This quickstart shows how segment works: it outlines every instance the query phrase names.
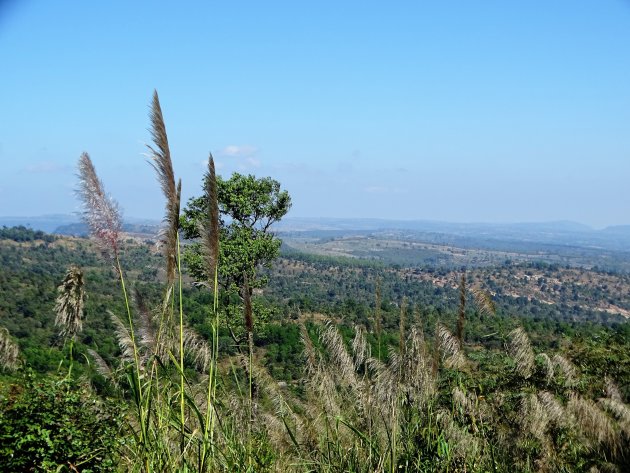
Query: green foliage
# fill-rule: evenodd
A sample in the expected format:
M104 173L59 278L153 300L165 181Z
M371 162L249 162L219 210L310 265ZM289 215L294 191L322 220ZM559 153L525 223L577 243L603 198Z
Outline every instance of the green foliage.
M40 240L15 243L11 240L0 240L0 325L7 328L19 346L25 364L40 373L56 371L64 355L60 351L64 341L58 336L58 329L55 325L55 308L56 288L64 277L66 268L72 265L81 266L85 272L85 289L87 294L83 330L77 337L74 348L77 353L85 352L86 347L96 348L104 357L112 359L119 351L107 310L122 314L125 304L118 296L119 286L115 273L108 264L100 261L98 251L90 241L83 239L55 237L53 242L41 244ZM123 245L122 260L131 276L135 276L151 270L156 270L161 262L147 247L134 243ZM140 281L135 285L153 304L160 298L160 288L155 277ZM85 371L85 357L77 356L74 363L79 374Z
M100 472L117 471L117 451L123 439L119 437L119 411L110 403L98 398L87 388L69 380L52 377L40 379L28 371L16 384L5 386L0 398L0 455L3 471L65 471Z
M265 279L257 277L257 272L260 267L269 267L272 261L278 257L281 242L270 230L271 225L282 218L288 211L292 203L287 191L281 191L279 182L268 177L259 179L251 175L245 176L235 172L230 179L226 180L217 175L217 191L220 217L219 273L221 283L226 290L236 292L243 286L245 272L251 288L264 285ZM180 225L185 238L191 240L199 238L199 223L204 221L206 209L204 197L190 199L180 219ZM212 280L205 274L199 244L194 244L187 247L184 253L184 260L192 277L199 281Z
M623 469L629 459L581 432L576 424L558 425L549 422L542 436L534 424L523 421L526 406L533 413L534 400L549 391L566 411L604 414L617 422L601 400L607 378L616 379L622 400L630 395L630 324L607 326L531 313L532 302L498 295L499 315L479 314L471 304L466 311L465 368L458 370L440 365L435 374L435 393L419 406L404 387L410 376L391 386L395 395L370 413L357 408L357 395L376 392L375 387L393 373L382 368L398 366L400 301L406 295L414 308L407 311L407 332L414 326L424 336L423 363L443 362L437 351L435 328L438 321L452 329L456 326L457 289L437 286L381 264L345 258L316 257L294 254L277 262L276 269L261 274L270 278L270 286L257 292L252 304L256 318L254 367L249 367L233 337L242 338L240 300L235 292L223 294L219 325L210 316L214 295L201 287L183 288L183 310L187 324L201 336L192 343L217 337L221 358L216 397L216 448L210 471L384 471L497 471L509 471L516 460L521 471L538 471L541 460L552 461L556 471L588 471L593 465L605 471L604 458ZM67 349L54 346L54 292L66 266L73 263L86 267L86 326L75 346L76 374L86 373L87 346L98 350L114 373L131 374L127 362L118 359L121 354L107 310L125 313L114 272L94 259L94 249L84 240L59 239L49 244L0 242L0 257L7 271L0 273L0 311L4 311L2 320L17 337L25 362L43 372L56 370ZM192 345L185 348L186 398L186 427L178 421L178 368L167 355L164 368L150 362L159 359L143 355L142 390L151 410L142 445L133 411L111 448L119 447L124 467L146 472L147 466L133 463L139 451L152 467L197 469L198 459L192 447L182 461L168 452L179 451L182 434L196 448L204 443L197 436L202 430L205 393L199 393L197 384L206 377L194 366L197 359ZM341 366L318 337L319 328L309 320L333 319L349 357L358 325L366 326L365 341L374 358L379 351L374 322L375 281L381 280L382 351L378 359L353 368L361 386L339 384L329 397L340 405L340 410L327 412L310 372L304 375L304 358L299 321L305 321L309 336L334 379ZM163 290L155 279L160 264L147 247L128 243L121 254L128 278L133 279L159 317ZM531 339L536 358L532 375L525 379L517 373L517 364L503 349L510 342L509 331L522 324ZM561 369L548 381L541 352L558 353L574 363L580 373L575 384L567 387ZM99 389L118 396L119 404L133 407L138 393L133 376L114 378L122 389L116 390L111 378L98 378ZM74 392L54 377L30 391L56 392L71 401ZM27 389L7 388L2 410L8 409L6 399L26 399ZM14 449L24 436L9 429L7 443ZM250 369L253 373L253 412L246 393ZM387 430L376 431L376 423L389 418ZM37 400L43 411L55 410L43 400ZM151 326L134 318L142 332ZM54 470L57 458L41 467ZM462 441L469 442L470 450L462 452ZM141 340L141 354L151 353ZM483 407L482 417L470 407ZM627 440L619 442L619 449L627 449ZM20 424L5 422L2 429ZM474 404L464 403L461 392ZM437 275L442 270L425 270Z
M23 242L42 241L46 243L50 243L56 240L57 237L38 230L36 231L23 226L9 227L4 226L0 228L0 240L5 239L17 242Z

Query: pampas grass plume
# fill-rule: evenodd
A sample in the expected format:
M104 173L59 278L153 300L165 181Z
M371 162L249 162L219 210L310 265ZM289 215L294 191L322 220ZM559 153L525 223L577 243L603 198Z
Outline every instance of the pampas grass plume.
M58 296L56 300L55 309L56 314L55 325L60 326L60 335L65 338L73 339L82 329L84 302L85 297L83 272L76 266L71 266L67 271L62 283L57 287Z
M99 245L104 255L117 259L119 251L119 240L122 229L122 223L120 211L118 205L111 197L106 194L102 183L98 177L91 159L88 154L84 152L79 159L79 187L76 192L82 204L82 218L90 230L90 234Z

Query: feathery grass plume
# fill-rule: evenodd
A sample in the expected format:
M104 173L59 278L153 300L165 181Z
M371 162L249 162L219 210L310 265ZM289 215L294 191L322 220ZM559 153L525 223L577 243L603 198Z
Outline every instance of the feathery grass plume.
M11 371L17 369L19 362L19 350L18 346L11 338L9 332L6 328L0 328L0 368L4 370Z
M391 368L386 364L376 358L369 358L366 363L373 380L376 397L382 405L390 405L393 398L397 395L398 373L395 368Z
M409 393L414 401L422 405L427 401L432 398L436 390L436 380L432 372L432 360L428 357L428 353L422 331L413 326L408 337L403 374L405 381L409 387Z
M459 339L452 334L443 324L438 323L436 327L436 337L439 348L442 354L442 358L444 363L447 368L460 369L464 367L465 363L465 358L463 352L462 354L461 345Z
M535 364L535 358L528 335L522 327L519 327L510 332L511 341L509 345L509 352L516 362L516 372L525 379L528 379L532 375Z
M328 366L324 364L321 356L314 346L306 329L302 323L301 330L301 337L304 348L306 391L309 400L302 409L305 416L304 429L302 433L306 440L312 445L316 445L319 440L329 435L330 419L336 418L342 414L341 401L337 391L337 385L332 378L333 374Z
M582 435L608 447L615 452L617 448L618 437L611 420L592 400L587 400L572 393L567 404L567 411L577 423Z
M208 170L206 174L204 182L205 194L205 200L207 220L201 224L200 232L202 239L202 255L205 261L206 273L208 279L208 283L214 284L217 273L219 254L219 218L218 197L216 177L214 160L211 153L208 160Z
M480 313L480 314L490 316L496 314L496 307L491 295L487 292L480 289L474 289L472 292L475 303L475 305Z
M79 159L79 187L76 192L82 203L82 218L90 230L90 235L95 239L104 255L112 259L117 259L119 252L119 240L122 228L121 216L118 205L112 198L105 193L103 185L97 175L92 162L88 154L84 152Z
M366 340L366 333L365 328L361 325L355 327L355 336L353 340L352 346L352 350L354 357L355 366L355 370L359 370L361 366L363 366L367 359L371 356L369 346Z
M545 370L546 376L546 383L549 384L553 381L555 374L555 370L554 365L552 361L546 353L542 353L537 356L537 358L541 359Z
M338 331L331 322L327 322L321 334L321 339L328 352L332 365L337 369L337 378L343 382L347 387L356 387L358 383L356 377L354 367L354 363L345 346L342 338Z
M176 186L166 130L157 91L154 91L150 113L151 126L150 130L154 146L146 145L151 153L151 163L156 171L166 202L164 225L160 236L164 254L167 260L167 280L169 285L174 282L177 265L177 239L179 227L179 219L181 192L181 179Z
M208 160L208 171L205 177L204 184L207 221L199 222L200 230L202 256L204 260L206 269L206 281L204 281L213 293L213 304L211 314L215 316L212 322L212 356L210 364L207 386L206 411L206 422L204 428L202 453L201 458L201 466L205 464L208 447L212 444L216 417L213 406L216 394L217 363L219 348L219 338L218 334L219 326L218 295L219 235L219 218L218 197L214 159L210 153Z
M341 410L337 401L336 387L335 383L332 379L332 375L326 367L319 352L315 347L304 324L300 323L301 338L304 349L303 355L305 362L305 377L307 384L312 389L307 391L314 395L314 405L320 405L325 414L335 416L339 414ZM312 409L310 415L313 425L316 430L322 430L322 419L321 412Z
M473 405L471 404L470 400L467 395L459 386L455 386L453 389L451 394L454 405L458 407L464 414L472 413L473 409Z
M481 451L479 439L457 424L448 411L442 409L437 412L437 418L442 432L448 443L454 458L464 462L478 459ZM467 471L466 469L461 471Z
M300 329L301 341L304 349L303 352L303 356L305 363L305 374L307 379L311 378L318 371L320 363L320 359L311 339L307 329L304 323L300 322Z
M523 430L529 433L542 442L544 442L549 420L547 413L547 411L534 393L530 393L523 398L521 402L520 417L523 424Z
M239 359L244 369L248 372L251 370L252 378L261 394L264 393L271 402L273 409L274 417L282 419L290 417L294 423L301 425L301 420L298 418L282 393L277 381L272 378L265 368L255 363L250 364L248 359L244 356L240 354ZM284 439L287 440L286 429L283 427L284 435Z
M203 373L203 372L207 371L211 361L212 350L204 338L199 335L195 330L187 326L183 326L183 331L184 339L183 337L184 353L190 357L197 370Z
M564 378L564 386L574 386L577 382L577 370L574 364L562 355L555 354L552 360L555 367L560 369Z
M459 387L455 386L452 391L452 399L454 404L459 408L460 412L463 416L467 416L473 420L473 428L477 433L479 430L478 421L483 422L488 417L488 413L486 407L478 397L473 393L464 391Z
M137 313L139 314L137 328L136 328L140 344L147 349L147 356L156 355L163 357L165 354L165 350L161 350L156 346L158 338L153 316L149 308L147 307L145 299L141 292L135 286L133 296L133 300L137 309ZM165 341L161 340L161 344Z
M114 371L111 368L107 363L95 350L88 348L87 350L89 354L92 358L95 364L95 368L98 374L102 376L108 381L112 383L116 388L118 385Z
M122 353L122 360L126 362L134 362L134 343L129 330L119 318L112 312L108 310L108 313L114 325L114 329L117 340Z
M559 400L551 393L547 391L538 392L538 398L550 422L559 427L566 426L567 420L565 409Z
M82 324L85 294L83 273L79 267L73 265L68 269L62 283L57 287L58 296L56 299L55 310L56 314L55 325L60 326L60 335L65 338L74 339L77 334L82 330Z
M622 398L621 393L616 383L609 377L605 375L604 381L604 385L606 396L607 397L616 401L622 402Z
M458 311L457 334L457 338L461 344L463 344L464 330L465 321L466 303L467 294L466 281L466 275L467 274L463 273L460 280L459 287L459 306Z
M618 423L620 429L625 433L626 438L630 443L630 406L629 406L621 401L613 398L601 398L597 401L607 412L611 413Z

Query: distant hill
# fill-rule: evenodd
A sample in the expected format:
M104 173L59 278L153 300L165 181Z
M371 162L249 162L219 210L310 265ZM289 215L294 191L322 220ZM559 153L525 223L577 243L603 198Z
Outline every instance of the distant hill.
M387 229L418 230L432 232L455 233L480 233L492 232L509 233L537 232L552 233L585 233L596 232L590 227L580 223L569 221L510 223L462 223L426 220L396 220L364 218L311 218L287 217L277 224L276 228L281 231L345 230L378 230Z
M421 241L451 240L465 238L474 246L479 242L483 242L484 248L490 242L501 242L555 245L630 252L630 226L615 226L600 230L596 230L586 225L575 222L567 221L520 223L460 223L414 220L312 218L289 218L284 219L275 226L277 232L287 235L310 235L316 237L336 237L352 235L369 236L373 234L381 235L385 232L390 232L392 236Z
M127 233L143 236L146 238L155 238L159 232L160 226L157 224L152 224L130 223L125 222L123 225L123 231ZM73 236L77 236L81 237L88 236L89 230L86 224L82 222L80 222L61 225L55 229L54 233L60 235Z
M630 237L630 225L620 225L618 226L611 226L604 229L600 232L607 234L616 235L621 235Z
M61 214L53 214L51 215L25 217L0 217L0 227L15 227L22 226L33 230L62 235L75 236L85 236L89 233L87 228L77 215ZM160 222L155 220L129 217L125 219L123 230L128 233L143 235L149 238L154 237L159 230Z
M294 234L309 235L316 237L338 237L352 235L369 236L374 233L393 232L393 236L422 241L451 240L465 238L474 246L481 241L484 247L489 244L493 246L496 242L504 242L568 246L575 247L630 252L630 225L611 226L601 230L597 230L581 223L566 221L519 223L461 223L420 220L409 220L322 218L310 218L288 217L274 225L275 230L281 234L290 235ZM36 230L66 235L82 236L87 234L87 230L77 215L60 214L29 217L0 217L0 227L24 226ZM149 219L128 217L125 221L124 231L150 237L155 236L161 222Z
M0 216L0 226L12 227L21 226L50 233L54 233L59 226L67 225L79 222L79 218L75 215L61 214L50 214L52 215L32 216L27 217L21 216L12 216L4 217Z

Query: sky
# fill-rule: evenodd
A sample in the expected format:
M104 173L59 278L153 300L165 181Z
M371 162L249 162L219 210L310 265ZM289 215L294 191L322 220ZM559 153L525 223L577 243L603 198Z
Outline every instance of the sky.
M571 220L598 227L630 223L630 0L456 1L231 1L0 1L0 217L74 213L80 208L75 197L77 160L83 151L88 151L106 188L130 217L160 219L165 205L147 157L149 103L154 89L159 92L176 174L182 179L184 200L199 194L208 153L214 154L219 174L227 178L234 172L276 178L292 196L294 217L346 217L433 220L461 222L521 222Z

